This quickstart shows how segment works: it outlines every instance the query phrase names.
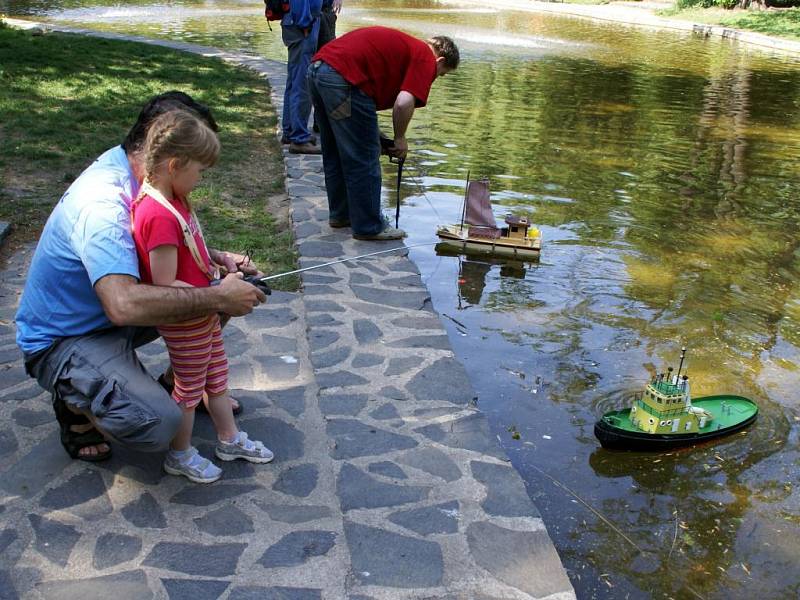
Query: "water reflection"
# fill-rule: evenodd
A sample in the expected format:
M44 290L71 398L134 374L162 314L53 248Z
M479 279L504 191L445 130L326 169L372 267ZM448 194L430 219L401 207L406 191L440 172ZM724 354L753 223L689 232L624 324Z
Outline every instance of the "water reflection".
M411 250L445 324L490 420L542 512L580 598L670 597L741 598L789 598L800 592L800 492L797 487L799 405L796 394L800 364L800 204L796 198L797 161L800 145L800 67L790 59L742 51L729 41L630 29L535 14L446 9L431 1L349 0L339 23L340 31L378 22L422 36L440 32L453 35L463 50L463 66L434 86L426 109L415 112L402 195L401 226L410 232L409 244L433 241L436 224L459 221L466 172L489 176L495 209L527 216L542 229L545 243L539 264L514 271L493 262L443 256L426 247ZM673 358L682 344L691 348L689 367L697 395L726 392L754 398L762 409L758 423L745 434L687 451L660 456L600 451L591 430L598 415L641 386L649 371ZM279 32L268 31L259 6L241 1L159 3L157 11L145 0L126 3L124 16L99 0L50 2L0 0L0 11L16 14L46 11L48 18L101 29L183 39L285 59ZM393 189L396 169L387 164L383 180Z
M434 247L439 256L456 256L458 261L458 277L457 281L458 289L458 310L464 310L474 305L480 305L487 282L487 277L494 266L499 268L499 276L504 283L508 278L519 279L524 279L526 274L525 263L517 261L509 261L497 259L472 260L458 256L440 245Z

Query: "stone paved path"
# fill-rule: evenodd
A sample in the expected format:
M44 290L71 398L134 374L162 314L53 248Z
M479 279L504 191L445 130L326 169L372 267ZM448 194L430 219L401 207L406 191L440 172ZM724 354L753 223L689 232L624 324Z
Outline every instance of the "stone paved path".
M239 424L255 438L267 441L277 456L271 466L223 463L224 479L207 487L163 474L158 456L131 453L117 447L110 462L91 464L69 460L61 448L47 397L25 373L14 340L13 316L30 258L30 248L15 255L0 276L0 454L0 598L138 598L267 600L448 598L467 599L575 598L573 591L536 508L489 430L486 418L471 403L473 394L413 263L400 252L304 273L302 294L274 293L269 303L225 328L225 345L231 364L231 385L246 407ZM349 231L329 229L320 158L286 155L287 187L303 267L389 247L351 239ZM269 80L276 106L280 106L285 65L186 44L158 43L222 57L256 70ZM163 344L154 342L139 354L150 371L156 375L169 363ZM198 416L194 442L209 457L215 434L208 417Z

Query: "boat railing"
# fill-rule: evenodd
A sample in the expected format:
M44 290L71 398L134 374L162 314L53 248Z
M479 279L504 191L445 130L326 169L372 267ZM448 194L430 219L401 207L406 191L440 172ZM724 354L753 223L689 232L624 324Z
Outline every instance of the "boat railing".
M654 379L650 382L652 386L662 393L668 395L674 395L683 393L685 391L685 387L682 385L678 385L662 380Z

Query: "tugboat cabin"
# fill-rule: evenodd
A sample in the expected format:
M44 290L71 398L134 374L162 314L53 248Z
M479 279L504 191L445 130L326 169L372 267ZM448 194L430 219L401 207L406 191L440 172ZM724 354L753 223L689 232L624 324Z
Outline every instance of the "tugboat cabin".
M680 383L672 382L662 376L653 379L646 387L643 393L637 394L632 407L630 416L632 424L642 431L653 434L672 433L696 433L705 425L710 416L707 412L700 409L693 409L689 395L688 382L685 377Z

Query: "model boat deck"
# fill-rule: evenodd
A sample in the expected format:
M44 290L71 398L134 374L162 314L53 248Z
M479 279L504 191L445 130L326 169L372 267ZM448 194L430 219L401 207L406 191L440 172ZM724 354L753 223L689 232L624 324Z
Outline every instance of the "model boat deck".
M746 398L740 396L724 395L716 395L693 400L692 405L713 415L713 419L706 421L703 427L698 427L698 433L710 433L734 426L746 419L757 414L757 408L753 402ZM609 411L602 419L620 429L638 433L639 429L631 420L631 408L617 411ZM681 415L677 411L673 414L668 412L657 416L661 419L666 416L668 421L673 416Z
M437 234L441 241L439 246L462 254L480 254L525 261L531 261L539 258L542 242L540 231L531 224L526 216L510 215L505 216L505 227L498 227L492 208L489 195L488 178L470 181L468 177L461 223L456 224L440 225L437 229Z

